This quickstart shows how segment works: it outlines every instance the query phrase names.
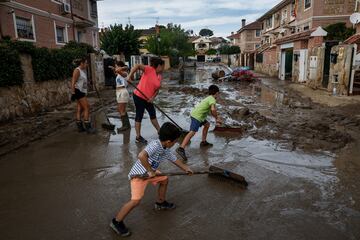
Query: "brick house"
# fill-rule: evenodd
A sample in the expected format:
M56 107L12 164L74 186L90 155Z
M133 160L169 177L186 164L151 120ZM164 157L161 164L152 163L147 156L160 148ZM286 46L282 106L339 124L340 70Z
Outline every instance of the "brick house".
M58 48L63 46L68 42L72 40L89 44L98 49L99 47L97 4L97 0L39 0L35 1L31 0L0 0L0 37L9 36L13 39L32 42L39 47Z
M322 85L326 88L329 81L330 50L334 43L333 42L325 43L322 37L312 37L311 34L319 27L325 27L333 23L344 22L350 27L349 17L354 10L355 4L355 0L338 0L334 1L324 0L284 0L271 9L258 19L262 24L261 41L262 45L257 52L258 54L255 69L273 76L276 76L283 80L290 79L296 82L304 82L308 80L309 74L309 69L311 66L319 69L318 63L313 61L309 61L312 49L322 46L326 47L325 56L321 56L324 61L321 71ZM270 62L271 66L265 66ZM316 58L317 62L320 58Z
M235 46L239 46L241 51L239 59L239 66L248 66L254 70L255 50L261 46L261 23L257 21L251 23L246 25L246 20L242 18L242 26L234 35L233 31L231 36L226 37L231 40L231 44Z

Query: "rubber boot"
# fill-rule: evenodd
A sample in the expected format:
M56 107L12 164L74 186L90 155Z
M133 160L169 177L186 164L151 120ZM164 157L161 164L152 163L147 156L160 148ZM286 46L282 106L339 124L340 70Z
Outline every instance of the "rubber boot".
M86 131L86 130L83 125L83 122L80 120L81 121L77 120L76 123L78 130L78 132L82 132Z
M96 133L96 129L91 126L91 122L84 121L85 129L88 134L94 134Z
M118 133L119 132L129 130L131 127L131 125L127 114L123 116L121 116L122 126L121 128L117 128Z

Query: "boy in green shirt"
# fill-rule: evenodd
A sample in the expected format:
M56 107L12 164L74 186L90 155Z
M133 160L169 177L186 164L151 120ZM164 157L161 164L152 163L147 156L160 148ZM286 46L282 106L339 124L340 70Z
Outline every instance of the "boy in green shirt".
M219 88L215 85L211 85L208 90L210 95L204 99L198 104L195 107L190 114L191 118L190 132L186 135L180 147L175 150L183 160L187 162L187 157L185 152L185 148L191 139L196 133L201 126L204 126L202 133L202 140L200 144L200 148L201 147L211 146L214 145L206 141L208 130L211 124L205 119L210 113L216 120L216 124L221 124L221 120L218 116L217 111L215 106L217 98L219 94Z

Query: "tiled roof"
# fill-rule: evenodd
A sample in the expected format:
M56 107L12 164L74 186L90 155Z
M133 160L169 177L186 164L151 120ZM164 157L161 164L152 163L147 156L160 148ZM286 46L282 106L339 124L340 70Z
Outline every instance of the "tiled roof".
M237 34L233 34L227 37L229 39L237 39L241 36L240 35L239 33L235 33Z
M288 36L278 39L273 43L275 44L280 44L294 41L295 40L302 40L309 39L311 34L314 30L309 30L307 31L293 34L289 36Z
M156 33L156 31L154 27L147 29L140 29L141 33L141 35L145 36L152 35Z
M359 44L360 42L360 33L353 35L344 41L345 44Z
M238 33L240 33L246 30L261 30L262 26L262 23L258 21L254 21L256 22L253 22L249 24L246 25L239 30Z
M358 54L360 51L360 47L359 49L360 43L360 33L358 33L350 37L343 42L345 44L356 44L358 45L357 52Z

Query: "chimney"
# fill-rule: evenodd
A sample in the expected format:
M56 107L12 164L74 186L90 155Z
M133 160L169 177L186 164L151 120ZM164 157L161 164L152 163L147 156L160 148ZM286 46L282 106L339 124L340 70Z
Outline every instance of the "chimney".
M231 32L231 35L235 34L233 33L235 32Z
M242 27L244 27L246 23L246 19L242 19Z

